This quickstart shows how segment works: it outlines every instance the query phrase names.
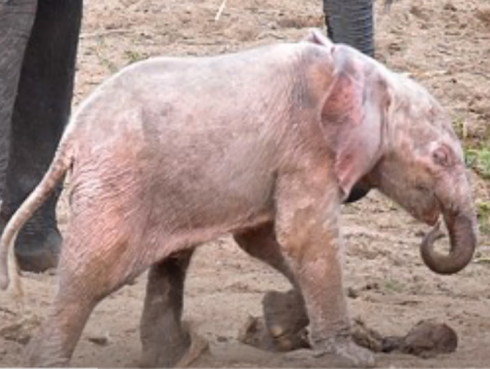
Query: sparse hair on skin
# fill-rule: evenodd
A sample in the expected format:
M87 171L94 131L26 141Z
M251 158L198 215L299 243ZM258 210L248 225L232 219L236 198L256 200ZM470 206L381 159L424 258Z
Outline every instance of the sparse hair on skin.
M342 269L341 205L358 184L377 189L405 208L413 217L434 226L442 213L449 230L451 247L447 255L434 251L435 231L429 233L421 244L422 259L431 270L440 274L454 274L470 263L477 241L476 220L459 141L439 104L423 87L346 45L334 44L316 29L298 43L282 43L214 57L158 57L132 64L105 81L81 105L68 124L51 165L41 182L10 219L0 240L0 288L21 292L13 245L18 231L49 195L66 173L70 174L69 196L71 212L58 269L58 289L49 316L32 342L28 359L31 366L67 366L86 322L98 302L150 268L141 326L144 366L168 367L194 359L206 345L196 343L181 320L185 274L196 246L231 233L240 248L281 272L291 283L310 322L308 337L314 351L342 355L352 366L374 366L372 354L352 341ZM182 345L168 344L168 337Z

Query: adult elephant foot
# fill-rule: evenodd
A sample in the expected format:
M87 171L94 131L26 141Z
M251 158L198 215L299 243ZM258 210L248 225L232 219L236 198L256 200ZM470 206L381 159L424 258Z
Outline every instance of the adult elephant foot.
M20 233L16 245L16 254L19 266L21 270L39 273L55 267L57 266L62 242L62 238L57 228L52 228L45 232L36 234L32 234Z
M23 228L16 239L15 251L18 263L21 270L38 273L40 273L57 266L62 243L62 238L56 224L54 206L56 199L53 197L47 207L43 207L38 210L33 218ZM2 207L0 215L1 219L1 231L10 217L11 213L10 209L17 207L9 206Z

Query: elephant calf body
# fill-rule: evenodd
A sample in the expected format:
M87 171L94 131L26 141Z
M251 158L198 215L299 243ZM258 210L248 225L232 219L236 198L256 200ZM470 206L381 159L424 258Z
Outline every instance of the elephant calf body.
M461 186L454 190L454 197L466 195L467 181L462 168L461 151L455 136L434 99L417 84L387 70L380 64L345 45L335 45L314 30L299 43L270 45L234 54L203 58L156 58L131 65L102 84L79 108L66 130L48 173L7 225L0 243L0 287L5 288L17 279L12 248L18 230L66 173L70 171L69 198L71 213L60 259L58 290L48 318L30 345L29 363L36 366L67 365L89 315L99 301L151 267L141 327L144 365L172 366L184 358L191 343L191 336L181 324L184 278L194 247L230 232L244 250L284 273L300 293L309 319L309 338L312 348L321 353L335 353L349 360L350 365L373 366L372 354L353 343L342 281L339 209L355 184L361 182L380 189L405 206L416 217L434 225L442 206L429 189L408 201L401 194L416 190L433 178L419 167L428 160L407 152L426 143L433 151L444 145L446 158ZM458 261L428 252L427 259L438 257L438 263L451 261L458 270L469 262L476 239L470 237L472 229L458 228ZM410 181L398 176L385 183L385 170L396 172L400 167L417 172ZM451 213L474 221L466 196L461 209L454 205ZM416 137L416 124L421 125L424 139ZM409 114L427 114L429 119Z

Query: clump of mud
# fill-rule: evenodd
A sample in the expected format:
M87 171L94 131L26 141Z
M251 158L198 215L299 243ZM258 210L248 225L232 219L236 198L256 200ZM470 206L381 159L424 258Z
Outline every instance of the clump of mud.
M423 320L419 322L404 336L383 336L378 332L365 326L365 323L359 320L355 320L353 332L354 339L358 344L367 348L375 352L382 352L386 353L395 352L415 355L424 358L429 358L441 354L454 352L457 349L458 339L456 332L446 324L434 322L429 320Z
M306 328L308 322L301 299L292 291L285 293L271 291L266 294L263 301L264 318L250 317L247 321L239 334L239 341L263 350L278 352L284 352L309 347ZM391 353L402 353L414 355L425 358L433 357L439 354L454 352L457 348L458 338L456 332L447 325L427 320L420 321L405 336L384 336L378 332L368 327L359 319L355 319L352 328L354 341L359 345L367 348L374 352Z

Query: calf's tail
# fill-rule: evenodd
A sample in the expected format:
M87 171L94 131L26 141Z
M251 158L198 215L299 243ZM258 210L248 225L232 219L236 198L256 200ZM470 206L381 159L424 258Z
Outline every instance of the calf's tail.
M3 233L0 239L0 289L5 290L10 287L11 292L17 297L23 296L23 292L18 270L17 262L14 250L15 241L19 231L25 223L40 206L44 203L59 181L60 181L71 166L73 159L73 151L72 147L64 137L61 141L53 160L47 172L41 181L13 215L5 226Z

